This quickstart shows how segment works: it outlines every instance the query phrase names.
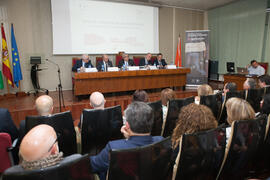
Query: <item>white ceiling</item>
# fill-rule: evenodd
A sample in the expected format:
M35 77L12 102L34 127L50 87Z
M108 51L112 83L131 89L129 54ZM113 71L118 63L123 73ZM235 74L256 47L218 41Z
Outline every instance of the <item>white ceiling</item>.
M240 0L111 0L111 1L130 2L142 3L155 5L168 6L172 6L185 8L201 10L207 10L222 6Z

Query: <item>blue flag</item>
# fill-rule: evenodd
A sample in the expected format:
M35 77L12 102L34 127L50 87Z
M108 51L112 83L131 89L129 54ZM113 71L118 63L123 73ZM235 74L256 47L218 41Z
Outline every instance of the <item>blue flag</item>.
M22 75L21 70L20 61L17 45L15 38L13 26L13 24L11 24L11 42L12 52L12 56L13 62L12 60L13 70L14 85L15 83L18 88L19 85L19 81L22 80Z

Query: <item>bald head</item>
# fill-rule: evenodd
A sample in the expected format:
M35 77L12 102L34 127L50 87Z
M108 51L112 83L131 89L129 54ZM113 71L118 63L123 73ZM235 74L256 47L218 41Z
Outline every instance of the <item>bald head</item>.
M95 92L91 94L90 99L90 105L95 109L104 109L105 102L106 102L102 93L98 92Z
M45 116L49 115L53 113L53 100L50 96L46 95L43 95L41 96L36 99L35 106L37 111L40 116Z
M42 124L44 125L39 125L31 129L24 137L21 143L19 153L25 162L26 161L36 161L47 157L54 154L58 153L58 145L56 141L57 138L56 133L52 127L48 125Z

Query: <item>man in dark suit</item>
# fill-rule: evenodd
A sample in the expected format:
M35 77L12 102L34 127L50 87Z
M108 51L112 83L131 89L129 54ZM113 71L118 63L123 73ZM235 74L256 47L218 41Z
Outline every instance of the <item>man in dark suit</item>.
M107 71L108 67L113 67L113 65L111 61L109 60L108 55L104 54L103 56L102 54L102 58L103 60L98 62L97 66L97 70L100 71Z
M94 173L98 173L100 177L100 180L105 180L107 171L109 166L109 152L113 149L128 149L148 145L164 139L160 136L151 136L150 134L153 123L154 115L151 107L143 102L135 101L128 106L124 113L125 113L126 121L124 126L122 126L121 131L126 138L119 140L109 141L105 148L96 156L91 156L90 158L92 169Z
M165 60L166 59L162 59L163 57L162 53L159 53L157 56L157 60L156 58L153 64L159 67L160 68L164 68L167 64Z
M124 53L122 56L123 59L119 61L118 68L122 68L123 66L127 67L128 66L134 66L135 64L133 60L131 59L129 59L129 55Z
M19 134L17 129L16 126L15 126L10 114L8 110L9 109L1 108L0 109L0 132L4 132L9 134L11 137L12 141L16 139L16 137L17 139Z
M90 68L94 67L91 62L91 60L90 60L88 55L87 54L83 54L82 57L82 59L81 60L77 60L75 64L72 68L73 73L74 72L77 72L79 68L80 71L84 71L84 68Z
M147 56L146 54L145 58L140 59L139 66L143 66L152 65L151 61L151 57L152 57L151 53L147 53Z

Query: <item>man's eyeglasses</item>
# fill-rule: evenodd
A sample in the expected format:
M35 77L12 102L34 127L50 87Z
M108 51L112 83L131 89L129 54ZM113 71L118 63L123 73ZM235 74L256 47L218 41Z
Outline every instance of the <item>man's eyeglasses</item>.
M58 140L58 139L60 136L60 134L58 133L56 133L57 136L54 142L50 147L48 151L49 153L51 151L54 145Z

